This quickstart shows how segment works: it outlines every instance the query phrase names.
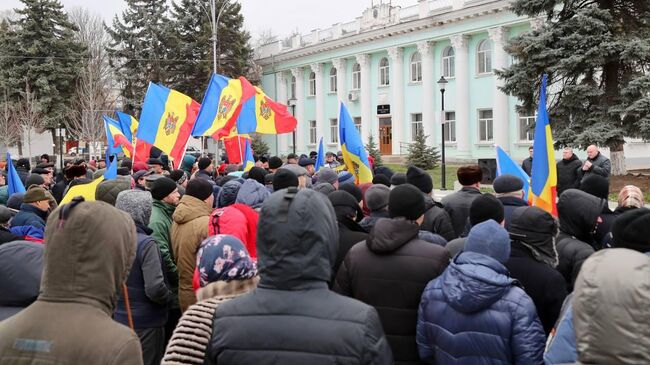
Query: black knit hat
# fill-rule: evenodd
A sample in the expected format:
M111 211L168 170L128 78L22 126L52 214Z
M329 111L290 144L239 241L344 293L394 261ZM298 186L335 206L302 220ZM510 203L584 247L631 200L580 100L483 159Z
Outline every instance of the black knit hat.
M594 174L590 174L581 180L580 189L581 190L589 194L602 199L608 199L609 193L609 180L602 176Z
M198 168L201 170L203 170L207 168L212 162L210 158L206 157L203 157L198 160Z
M180 169L176 169L171 171L169 176L172 180L178 184L182 184L185 180L187 176L186 175L185 171Z
M45 183L45 182L44 178L39 174L37 174L31 173L26 180L25 185L28 189L31 185L41 185Z
M395 187L390 193L388 207L390 218L403 217L412 221L416 220L424 214L425 210L425 203L423 193L416 187L408 183Z
M248 178L251 179L255 180L261 184L264 185L265 183L265 179L264 179L267 174L266 170L260 167L254 166L249 170L248 174Z
M360 212L363 217L363 213L356 198L349 193L345 191L337 190L338 191L331 192L328 197L334 208L337 217L347 216L345 217L354 216L358 216Z
M273 187L274 191L278 191L282 189L293 186L293 187L297 187L299 183L298 178L292 171L283 168L278 170L275 174L273 178Z
M350 183L351 184L342 184L339 186L339 190L347 191L349 193L353 196L354 196L358 203L359 202L363 199L363 194L360 188L354 184Z
M158 200L162 200L177 189L177 184L171 179L164 176L157 179L151 183L150 187L150 191L153 199Z
M213 193L213 189L211 184L206 179L198 178L190 180L186 188L185 194L196 198L200 200L205 200Z
M500 224L504 219L504 211L503 204L493 194L482 194L474 199L470 206L469 213L470 224L473 226L477 224L491 219Z
M283 163L282 159L280 157L276 156L272 156L269 160L269 168L272 169L277 169L281 167Z
M391 178L391 185L396 186L398 186L406 183L406 175L403 173L395 173Z
M390 187L391 183L390 184L390 180L386 175L380 174L373 176L372 184L379 184L387 186L385 187Z
M433 189L433 184L431 176L425 171L419 168L414 166L410 166L407 171L406 176L406 182L413 185L419 189L422 193L429 194Z
M631 249L643 253L650 252L650 209L644 208L638 208L629 210L617 217L613 225L612 232L614 247Z

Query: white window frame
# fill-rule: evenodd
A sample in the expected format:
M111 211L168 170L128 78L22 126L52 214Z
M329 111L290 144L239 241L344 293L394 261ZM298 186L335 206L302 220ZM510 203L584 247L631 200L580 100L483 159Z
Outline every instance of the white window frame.
M311 145L315 145L317 142L317 127L316 120L310 120L309 123L309 140Z
M416 134L418 130L422 133L424 133L423 124L422 113L412 113L411 116L411 141L415 141Z
M309 75L309 96L315 96L316 94L316 77L315 72L311 72Z
M291 99L296 99L296 80L295 76L292 76L290 82L290 89Z
M361 135L361 124L362 120L361 117L354 117L353 119L355 127L360 135Z
M536 114L531 115L518 115L518 137L520 142L528 143L534 141L534 130L527 128L522 128L522 123L526 123L526 126L530 126L535 124L536 118ZM521 139L522 133L526 133L526 138Z
M418 83L422 82L422 58L420 52L415 52L411 55L410 62L410 83Z
M477 47L477 73L480 75L487 74L491 74L493 70L492 47L492 42L487 39L480 41Z
M329 79L330 85L330 89L328 90L332 93L336 93L337 91L337 69L334 67L333 66L330 70Z
M455 52L452 46L448 46L443 50L442 59L442 74L445 78L449 79L455 77Z
M338 118L331 118L330 121L330 143L334 144L339 143L339 141Z
M455 111L445 111L444 115L445 121L444 128L444 132L445 142L453 143L456 142L456 118Z
M380 60L379 65L379 85L382 86L389 86L390 84L390 64L389 60L385 57L384 57Z
M361 68L359 63L355 63L353 66L352 71L352 89L355 90L360 90L361 88Z
M478 116L478 137L479 143L488 143L494 141L494 115L492 109L479 109L477 114ZM483 138L482 131L484 124L485 126L485 138ZM487 117L482 113L488 113L486 112L490 112L491 117Z

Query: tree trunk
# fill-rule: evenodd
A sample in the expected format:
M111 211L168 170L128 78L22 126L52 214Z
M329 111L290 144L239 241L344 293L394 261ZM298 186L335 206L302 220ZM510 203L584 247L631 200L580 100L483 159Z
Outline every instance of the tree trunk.
M610 146L611 174L615 176L626 175L627 173L624 152L624 146L623 142L619 142Z

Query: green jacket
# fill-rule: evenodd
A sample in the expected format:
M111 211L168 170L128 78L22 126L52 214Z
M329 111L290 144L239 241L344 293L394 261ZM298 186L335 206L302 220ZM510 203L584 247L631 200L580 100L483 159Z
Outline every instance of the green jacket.
M149 225L149 228L153 230L152 236L156 241L159 247L165 265L168 281L173 292L177 295L178 289L178 273L173 252L171 248L171 236L172 216L176 207L158 200L154 200L152 212Z

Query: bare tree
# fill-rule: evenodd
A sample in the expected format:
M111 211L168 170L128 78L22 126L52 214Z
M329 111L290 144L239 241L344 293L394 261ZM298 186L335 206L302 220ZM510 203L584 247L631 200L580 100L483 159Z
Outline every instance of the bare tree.
M19 123L19 119L16 115L15 105L9 103L6 90L0 112L0 150L3 150L20 142L21 132Z
M27 144L28 156L29 158L33 157L31 148L32 144L32 133L41 133L45 126L45 119L40 105L35 95L31 91L30 85L26 81L26 86L18 107L17 117L23 133L24 133Z

